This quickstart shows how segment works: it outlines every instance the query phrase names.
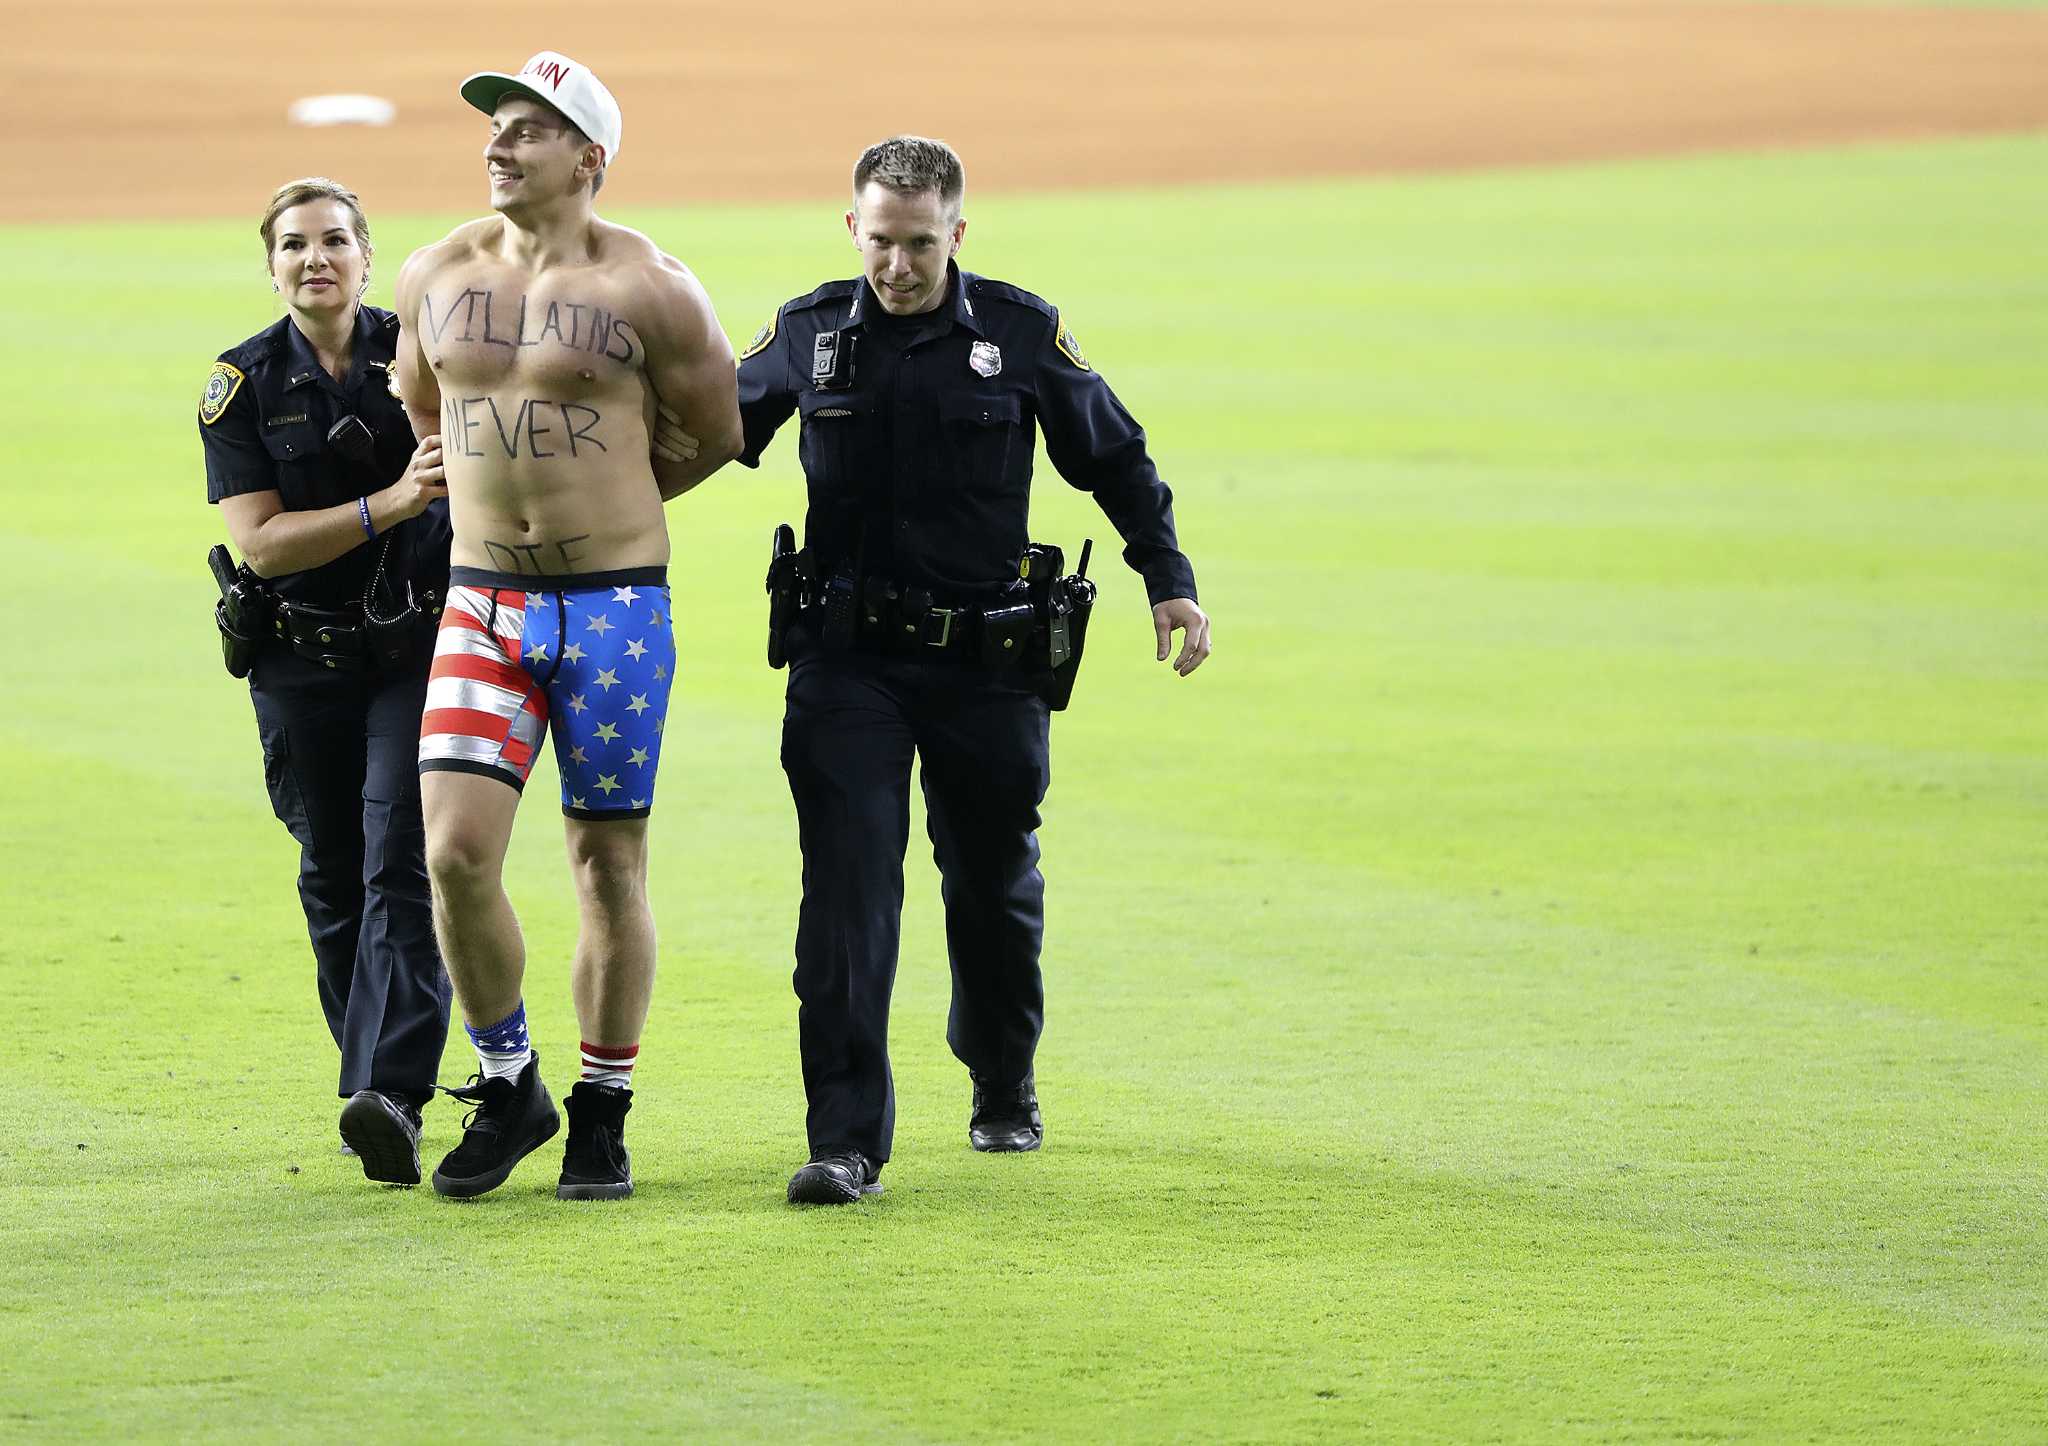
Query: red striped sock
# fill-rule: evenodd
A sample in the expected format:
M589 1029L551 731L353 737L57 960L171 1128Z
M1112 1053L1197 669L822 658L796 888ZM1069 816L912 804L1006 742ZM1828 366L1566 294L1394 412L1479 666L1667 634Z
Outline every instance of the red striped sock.
M584 1041L581 1045L582 1070L581 1077L584 1082L616 1088L630 1088L632 1072L639 1052L639 1045L601 1045Z

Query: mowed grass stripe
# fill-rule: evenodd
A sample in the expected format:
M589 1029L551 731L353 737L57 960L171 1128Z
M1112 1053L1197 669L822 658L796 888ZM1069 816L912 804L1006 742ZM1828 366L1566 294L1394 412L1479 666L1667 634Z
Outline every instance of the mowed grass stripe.
M788 957L796 858L774 750L780 683L758 663L765 528L801 506L791 440L672 509L686 663L655 837L665 961L634 1130L644 1198L621 1215L557 1210L550 1159L478 1211L364 1191L330 1150L330 1051L313 1010L288 844L266 812L246 701L213 669L191 398L213 353L267 318L243 223L162 232L191 283L175 300L105 279L122 237L97 230L5 233L27 322L0 375L39 399L0 547L22 593L3 828L18 924L0 950L20 1002L25 1129L0 1145L10 1300L108 1296L57 1346L22 1312L0 1312L22 1380L0 1388L0 1410L77 1430L300 1420L344 1317L390 1321L376 1390L431 1401L516 1387L558 1420L588 1387L716 1434L765 1434L832 1414L868 1436L1250 1436L2040 1435L2048 1334L2041 1098L2042 748L2041 486L2043 289L2021 238L2041 220L2041 141L2022 140L1489 177L974 203L968 261L1052 295L1155 438L1225 649L1191 684L1158 676L1138 592L1092 504L1045 477L1034 532L1097 539L1105 596L1076 710L1058 721L1048 827L1050 1025L1041 1067L1053 1144L1039 1160L990 1162L965 1151L963 1078L942 1044L945 966L930 869L913 858L895 1051L904 1112L889 1194L855 1219L789 1216L776 1199L801 1137ZM774 303L851 261L827 208L634 216L700 270L743 340ZM513 850L542 1048L567 1053L568 897L545 771ZM624 1356L606 1357L575 1329L581 1279L618 1296ZM503 1351L451 1359L495 1281L510 1299ZM1020 1340L1041 1384L1031 1404L988 1413ZM440 224L377 216L381 273Z

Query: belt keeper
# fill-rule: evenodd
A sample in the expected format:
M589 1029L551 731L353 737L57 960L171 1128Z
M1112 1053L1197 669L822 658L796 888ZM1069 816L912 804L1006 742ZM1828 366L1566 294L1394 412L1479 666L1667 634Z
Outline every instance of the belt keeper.
M360 522L366 538L375 541L376 534L372 522L367 497L358 497L358 505Z

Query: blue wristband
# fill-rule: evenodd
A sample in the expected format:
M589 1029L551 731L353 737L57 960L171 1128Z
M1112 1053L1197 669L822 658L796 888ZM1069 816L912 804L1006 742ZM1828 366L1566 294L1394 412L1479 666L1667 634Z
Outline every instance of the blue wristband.
M367 539L375 540L376 534L372 524L370 511L366 497L359 497L358 504L361 525Z

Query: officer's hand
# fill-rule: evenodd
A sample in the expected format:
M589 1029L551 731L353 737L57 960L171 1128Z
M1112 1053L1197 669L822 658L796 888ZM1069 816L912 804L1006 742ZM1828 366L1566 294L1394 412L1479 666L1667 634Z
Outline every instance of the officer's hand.
M1173 598L1160 603L1153 608L1158 660L1165 661L1169 655L1173 632L1185 629L1185 636L1181 649L1173 664L1174 670L1181 676L1190 675L1211 653L1211 630L1209 618L1191 598Z
M656 459L672 462L687 462L697 459L701 445L700 440L683 429L680 415L658 400L651 452Z
M432 502L447 497L440 435L434 434L420 440L403 474L384 494L390 500L391 512L387 521L397 521L417 516Z

